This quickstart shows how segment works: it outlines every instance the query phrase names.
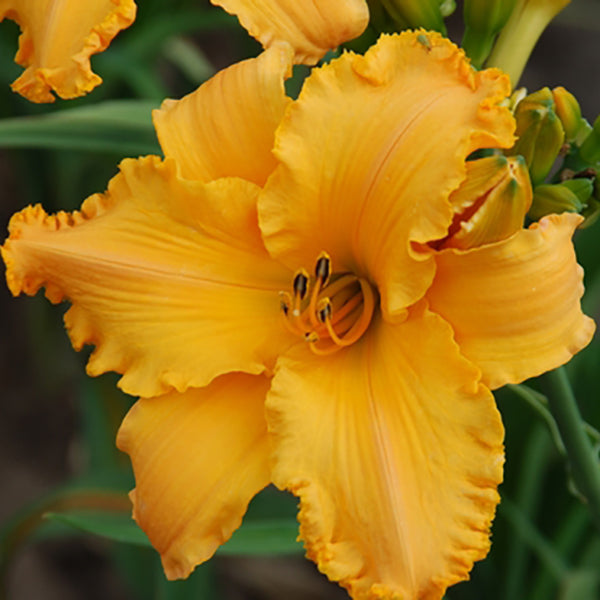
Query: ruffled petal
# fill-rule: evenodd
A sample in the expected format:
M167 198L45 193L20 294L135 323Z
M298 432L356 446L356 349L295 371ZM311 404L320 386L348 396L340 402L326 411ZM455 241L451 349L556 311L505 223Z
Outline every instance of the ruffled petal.
M124 161L120 173L110 182L107 194L91 196L77 213L47 216L40 207L30 207L14 216L9 227L11 234L1 251L7 266L7 282L13 294L32 294L45 285L46 295L53 303L68 299L73 305L64 317L73 346L79 350L85 343L97 346L87 365L90 376L113 370L123 374L119 384L127 393L147 397L206 384L215 376L232 371L259 373L272 367L279 352L291 342L281 321L278 291L288 285L290 274L268 256L262 245L256 219L256 185L237 179L223 179L207 184L178 179L173 161L162 163L157 157Z
M132 24L136 15L136 6L133 0L0 0L0 19L9 18L18 23L22 31L19 43L19 50L15 58L16 62L27 69L12 85L13 90L34 102L53 102L55 98L52 91L62 98L69 99L84 95L102 82L101 78L91 71L90 56L105 50L118 32Z
M173 579L187 577L195 566L211 557L239 526L251 498L270 482L268 441L264 411L264 400L270 381L265 377L240 374L229 374L216 379L205 389L189 389L184 395L174 392L164 396L139 400L127 415L119 431L117 441L119 448L130 455L136 479L136 488L131 494L134 507L133 516L160 554L167 577Z
M344 42L358 37L365 29L369 20L369 13L366 0L295 0L210 0L214 4L222 7L228 12L237 16L242 26L266 48L279 41L287 42L294 48L296 63L314 64L329 50Z
M435 264L430 252L418 249L413 245L445 237L453 215L448 198L465 177L465 157L481 146L511 146L514 121L508 110L496 105L511 89L507 78L498 71L475 72L457 47L436 33L406 32L400 35L384 36L364 57L348 53L317 70L307 79L299 99L289 109L276 136L275 155L282 162L267 183L259 199L259 220L265 243L271 254L293 268L312 264L323 249L330 254L335 268L361 274L378 284L386 317L397 313L420 298L433 278Z
M291 73L291 60L290 47L286 45L275 45L257 58L244 61L223 70L195 91L179 101L167 100L153 114L156 130L165 156L175 158L184 177L195 180L208 181L227 176L238 176L262 186L276 164L272 151L275 130L290 99L285 96L284 80Z
M474 561L485 556L489 548L489 527L499 498L496 489L502 477L503 451L503 428L490 391L478 384L479 369L460 356L449 325L418 303L402 324L391 325L378 318L362 341L327 358L311 356L300 346L279 359L265 408L274 450L273 482L301 497L300 523L307 552L323 572L346 587L355 600L394 598L440 600L446 587L467 577Z
M452 326L462 353L482 369L484 383L495 389L507 383L517 383L564 364L590 341L595 328L593 321L581 313L580 300L583 293L582 270L577 264L571 239L575 228L582 220L577 214L550 215L504 241L467 251L445 249L436 258L438 267L435 280L428 294L432 309L446 319Z

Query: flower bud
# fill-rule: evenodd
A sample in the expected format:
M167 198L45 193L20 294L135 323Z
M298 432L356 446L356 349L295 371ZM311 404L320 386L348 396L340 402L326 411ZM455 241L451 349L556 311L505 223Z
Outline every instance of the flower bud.
M562 124L555 112L553 96L549 88L544 88L534 93L530 94L520 101L515 110L515 116L517 123L516 134L518 139L514 147L507 152L508 155L519 155L523 156L529 168L532 184L536 185L542 182L550 171L563 145L565 136Z
M401 29L408 28L424 28L430 30L436 30L444 34L446 30L442 14L441 5L446 4L438 0L381 0L382 4ZM447 4L443 8L448 9Z
M585 161L591 165L597 165L600 161L600 117L599 115L594 123L593 128L583 142L580 149L580 155Z
M480 67L489 54L496 36L508 20L516 4L516 0L465 0L463 13L465 25L465 32L461 45L476 67Z
M527 215L532 219L536 221L549 214L559 214L565 212L571 212L582 213L587 206L587 203L591 196L593 191L593 184L591 180L586 178L568 180L557 184L546 184L535 187L532 205Z
M580 106L574 95L569 92L563 87L557 87L552 90L553 99L555 105L554 109L562 124L565 134L566 141L571 142L576 138L579 131L583 124L583 120Z
M464 182L450 197L450 201L456 214L443 247L467 249L506 239L523 227L525 216L531 205L532 191L528 171L524 160L520 156L507 158L501 155L467 162L467 176Z

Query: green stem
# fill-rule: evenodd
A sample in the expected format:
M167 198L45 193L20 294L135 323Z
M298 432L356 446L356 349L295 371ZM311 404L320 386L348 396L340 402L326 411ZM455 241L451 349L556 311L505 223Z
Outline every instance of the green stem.
M596 526L600 530L600 463L588 436L564 367L562 367L544 375L543 380L550 410L558 426L564 444L574 480L578 488L587 500L587 505Z
M513 11L509 20L501 32L486 66L491 67L497 67L509 74L513 88L516 88L527 61L540 36L553 18L568 4L569 0L520 0Z
M537 422L528 437L523 455L528 457L520 469L516 488L515 505L522 513L524 517L531 519L542 500L542 484L548 470L550 457L551 443L545 430ZM518 536L511 536L508 542L507 562L503 582L505 586L504 598L511 600L519 597L520 592L525 590L525 582L527 578L527 568L530 548L521 541Z

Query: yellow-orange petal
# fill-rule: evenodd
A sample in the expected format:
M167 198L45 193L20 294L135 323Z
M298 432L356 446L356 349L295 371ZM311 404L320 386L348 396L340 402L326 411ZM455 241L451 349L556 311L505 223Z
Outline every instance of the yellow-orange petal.
M438 267L435 280L427 295L432 309L446 319L454 329L456 339L464 355L482 368L484 383L493 389L508 383L517 383L564 364L590 341L595 328L593 321L581 313L580 300L583 293L582 270L577 264L571 239L575 228L582 220L578 215L566 213L547 217L502 242L466 251L450 249L442 251L436 258Z
M139 400L127 415L118 433L117 442L119 448L130 455L137 485L131 496L134 506L133 516L160 554L166 575L169 579L186 578L195 566L210 558L240 524L250 499L270 482L268 438L264 413L264 400L269 384L267 377L239 374L229 374L218 378L205 388L189 390L183 394L173 392L164 396Z
M329 252L336 269L353 271L377 283L385 315L396 314L421 297L433 278L435 264L429 253L416 251L414 244L445 237L453 215L448 198L465 177L465 159L474 149L484 146L511 146L514 121L508 110L496 105L510 90L508 79L498 71L474 72L460 49L438 34L420 31L384 37L362 57L348 53L311 73L297 101L290 107L276 135L275 155L281 162L267 183L259 199L259 221L268 251L293 269L312 264L321 251Z
M257 58L238 63L220 72L194 92L178 101L166 100L159 109L153 112L155 127L165 156L174 158L179 165L182 176L189 179L207 181L229 176L237 176L261 186L277 164L272 154L275 131L290 100L285 94L284 80L291 72L291 51L290 46L279 44L267 50Z
M15 61L27 69L12 85L13 90L34 102L52 102L56 99L52 92L65 99L70 99L86 94L102 82L101 78L91 71L90 56L106 49L117 33L132 24L136 15L136 6L133 0L0 0L0 21L6 18L17 21L22 31Z
M51 302L69 300L73 305L64 318L74 348L89 344L96 345L88 364L88 374L95 375L111 370L124 374L119 385L130 394L148 397L169 391L204 386L215 376L232 371L259 373L272 367L278 354L291 340L281 321L278 291L288 285L290 274L267 255L262 244L256 220L256 185L237 179L223 179L206 184L178 179L174 161L161 162L156 156L138 160L127 159L121 165L121 173L110 182L107 194L90 196L79 212L47 216L40 207L30 207L14 216L9 227L11 234L1 251L7 266L7 281L13 294L34 294L43 285Z
M288 42L294 49L296 63L314 64L329 50L344 42L358 37L365 29L369 20L369 13L366 0L285 0L210 0L213 4L223 7L228 13L236 15L246 30L266 48L279 41Z
M499 498L496 489L502 477L503 451L503 428L490 391L478 384L479 370L460 355L448 324L418 303L402 324L392 325L378 317L361 341L327 358L312 356L304 347L297 347L280 358L266 403L268 427L273 441L273 483L301 496L300 529L308 554L328 577L346 586L354 600L403 599L440 600L447 586L467 578L474 561L485 556L489 548L489 528Z

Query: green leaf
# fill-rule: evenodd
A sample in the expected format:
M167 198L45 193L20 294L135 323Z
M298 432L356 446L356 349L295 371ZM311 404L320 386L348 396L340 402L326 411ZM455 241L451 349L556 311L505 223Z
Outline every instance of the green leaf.
M220 554L237 554L270 555L294 554L303 552L302 543L295 541L298 534L298 524L296 520L286 519L267 519L258 521L247 521L235 532L230 540L218 550Z
M152 123L151 111L158 106L153 102L137 100L106 101L97 105L65 109L40 116L29 116L0 120L0 147L25 147L117 152L122 155L160 154L160 149Z
M73 510L73 511L57 513L51 512L45 514L45 518L63 523L71 527L116 541L138 545L151 546L150 542L145 534L132 519L129 513L85 510Z
M298 526L296 520L286 519L264 519L266 520L247 521L235 532L230 540L219 549L219 554L232 555L246 554L259 555L275 555L303 553L302 544L296 541ZM132 519L129 513L88 510L74 510L70 511L46 513L45 517L50 520L57 521L74 528L120 542L138 545L151 546L150 542L145 534Z

